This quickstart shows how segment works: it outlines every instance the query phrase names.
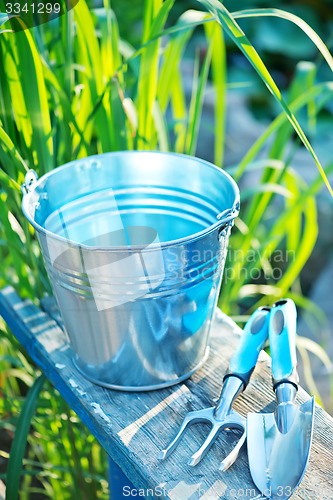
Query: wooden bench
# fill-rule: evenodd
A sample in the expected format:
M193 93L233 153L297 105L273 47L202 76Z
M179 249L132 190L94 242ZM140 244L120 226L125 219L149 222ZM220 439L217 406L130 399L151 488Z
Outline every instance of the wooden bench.
M197 372L186 382L168 389L143 393L128 393L109 390L93 384L87 380L77 371L72 362L71 353L54 301L49 298L42 301L44 312L30 301L22 301L11 287L6 287L0 294L0 313L16 337L32 358L104 448L110 457L110 488L112 500L135 496L149 498L165 498L173 500L262 498L251 480L245 446L241 451L236 463L224 473L218 470L219 462L231 449L239 437L236 431L224 431L199 465L193 468L187 466L187 460L203 441L207 433L207 426L199 423L188 430L182 442L169 458L161 463L157 458L158 453L171 439L186 413L191 410L212 406L219 394L223 376L241 331L234 322L220 311L216 310L211 335L211 345L210 356L204 367ZM333 419L317 404L315 418L314 436L310 460L306 473L301 484L292 498L306 500L314 499L333 500ZM234 408L244 416L250 411L273 411L275 406L274 395L271 388L270 357L262 352L252 379L246 391L234 404ZM301 387L298 396L299 404L310 397Z

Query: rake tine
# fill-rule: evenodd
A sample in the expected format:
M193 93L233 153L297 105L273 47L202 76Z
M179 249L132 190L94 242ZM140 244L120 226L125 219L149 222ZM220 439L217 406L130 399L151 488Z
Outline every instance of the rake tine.
M221 463L219 467L219 470L225 471L234 463L238 456L240 450L244 444L246 439L246 433L244 430L244 432L239 440L237 444L229 454Z
M215 440L216 437L220 429L220 427L213 426L207 437L202 445L197 452L195 452L189 460L187 465L193 466L197 465L203 457L208 451Z
M191 420L190 414L188 414L184 419L177 433L173 439L169 444L166 449L162 450L161 451L158 456L158 460L163 460L169 456L177 446L182 437L183 434Z

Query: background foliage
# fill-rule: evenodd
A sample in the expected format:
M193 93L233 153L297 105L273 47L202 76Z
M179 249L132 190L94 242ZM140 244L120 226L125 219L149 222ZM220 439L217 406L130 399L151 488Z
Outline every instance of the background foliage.
M21 295L35 301L50 289L34 234L22 214L20 186L28 169L33 167L40 175L70 160L101 152L130 149L169 150L195 155L197 150L205 93L214 91L214 162L228 170L240 184L249 172L261 180L242 191L242 211L230 240L229 272L238 278L225 280L219 303L226 312L243 321L256 306L288 295L302 308L308 308L320 323L324 321L323 315L302 293L301 272L313 250L318 236L316 197L332 172L333 164L321 165L306 136L314 136L318 120L330 112L333 84L330 80L333 59L320 38L297 18L281 19L283 13L264 8L260 11L242 11L233 16L216 0L202 0L199 6L170 0L122 1L111 4L109 0L95 8L82 1L67 15L32 30L11 34L6 16L1 16L0 39L0 287L10 283ZM0 470L15 499L20 487L20 498L107 498L106 458L102 450L62 399L43 378L36 379L36 368L1 322L0 357L0 444ZM246 77L256 84L245 88L253 102L264 94L265 116L272 121L238 165L225 165L224 159L226 98L228 89L244 82L244 72L239 70L237 46L245 55ZM293 167L294 155L303 142L320 170L314 180L308 185ZM287 36L280 37L275 23L293 26L296 22L301 26L299 43L286 47ZM326 4L320 2L314 27L326 29ZM182 71L184 59L192 62L191 90L187 89ZM315 60L295 67L290 62L308 52ZM245 36L238 22L262 50L263 60ZM279 264L273 260L278 251L295 257ZM287 50L286 67L277 67L277 55ZM315 351L326 365L331 364L319 346ZM283 266L283 276L277 280L273 266ZM261 30L254 30L259 15L264 16ZM306 376L312 391L317 390L309 372ZM263 87L262 80L275 97L275 101ZM22 438L11 441L15 430ZM272 63L273 73L269 73L265 65ZM244 1L236 7L252 7ZM298 2L289 10L297 13ZM283 87L277 88L275 77ZM16 480L22 474L21 484Z

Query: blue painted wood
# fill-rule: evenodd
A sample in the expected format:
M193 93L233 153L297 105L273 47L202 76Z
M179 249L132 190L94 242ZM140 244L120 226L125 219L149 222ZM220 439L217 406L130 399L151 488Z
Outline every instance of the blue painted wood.
M127 496L126 493L135 490L135 486L133 484L126 476L122 471L118 465L108 456L108 463L109 467L108 474L109 481L110 499L111 500L119 499L125 496Z
M19 341L56 388L102 445L114 463L133 484L139 497L148 490L153 492L155 498L166 498L172 500L234 498L242 498L247 490L254 497L258 493L253 484L249 473L246 451L242 450L235 464L225 474L218 470L219 463L235 443L238 435L230 431L224 432L207 455L198 466L191 468L186 465L187 459L201 444L207 433L207 427L199 424L190 430L174 453L164 463L157 460L158 452L170 441L186 412L212 405L219 394L222 379L238 339L240 330L229 318L221 313L215 315L211 337L211 354L205 366L184 383L175 387L147 393L125 393L108 390L93 384L84 378L75 368L72 362L72 352L65 333L53 318L30 301L22 301L12 288L8 287L0 292L0 313ZM333 465L332 461L333 437L333 420L318 405L316 410L313 448L307 472L299 489L292 499L333 499ZM235 410L244 415L249 411L273 411L275 405L271 385L270 358L261 352L258 365L247 389L234 404ZM60 321L53 303L49 301L48 309L54 318ZM300 388L298 402L304 402L309 396ZM118 500L119 489L112 500Z

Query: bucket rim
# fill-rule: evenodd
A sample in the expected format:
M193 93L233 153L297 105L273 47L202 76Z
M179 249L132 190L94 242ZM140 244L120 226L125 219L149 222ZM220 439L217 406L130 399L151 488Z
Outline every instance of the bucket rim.
M69 244L86 251L111 252L118 252L131 250L139 252L146 252L186 244L202 238L210 234L219 228L231 223L238 216L240 203L240 194L238 186L234 179L223 169L206 160L193 156L180 153L148 150L123 150L92 155L74 160L73 160L53 169L40 177L24 191L25 183L21 187L23 194L21 206L24 215L37 232L44 234L47 237ZM70 167L73 164L88 160L94 160L109 157L132 155L142 155L170 156L192 160L205 165L223 175L228 181L233 189L235 200L233 206L226 210L217 217L217 221L208 227L196 233L180 238L157 243L153 243L147 246L143 245L102 246L92 246L83 244L66 238L50 231L46 229L35 221L30 215L27 208L31 197L36 188L49 177L60 171Z

